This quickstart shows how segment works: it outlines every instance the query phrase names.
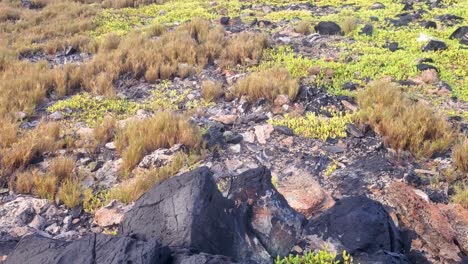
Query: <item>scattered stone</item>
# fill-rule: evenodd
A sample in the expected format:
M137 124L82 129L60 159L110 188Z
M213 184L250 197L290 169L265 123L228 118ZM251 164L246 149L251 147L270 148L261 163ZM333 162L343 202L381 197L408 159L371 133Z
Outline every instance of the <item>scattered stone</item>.
M111 150L115 150L116 148L116 147L114 142L108 142L110 143L106 143L105 146L107 149Z
M423 52L432 51L446 50L447 49L447 45L442 41L438 40L430 40L422 49Z
M44 227L46 223L43 217L39 215L35 215L31 222L29 223L28 224L29 227L39 230L42 230Z
M356 106L353 104L345 100L342 100L341 102L345 108L346 108L354 112L358 110L357 106Z
M361 138L364 137L364 134L359 128L358 129L356 125L349 123L350 124L346 124L346 131L353 136L357 138Z
M437 29L437 25L436 22L432 21L427 21L424 25L425 28L432 28Z
M140 163L139 162L138 167L147 169L150 168L154 168L152 167L158 168L166 165L171 162L174 156L174 154L181 150L182 146L181 144L177 144L168 149L158 149L156 150L152 153L144 157Z
M373 25L369 24L367 24L362 28L361 33L362 34L369 36L372 36L373 34Z
M234 144L236 145L232 145L228 148L234 153L240 153L241 151L241 145L239 144Z
M270 124L267 124L263 125L258 125L254 127L257 140L260 144L266 144L268 139L269 139L271 134L274 130L273 126Z
M210 118L211 120L219 122L226 125L230 125L234 123L237 119L237 115L218 115Z
M221 17L220 20L220 24L223 25L229 25L230 19L230 17Z
M289 136L294 136L294 131L286 126L275 126L274 129L276 131L279 133Z
M246 132L242 134L240 135L242 135L245 142L250 143L254 143L255 141L255 134L251 132Z
M217 125L210 126L208 130L203 136L203 138L207 148L212 148L216 146L219 146L224 147L226 144L225 137L224 139L224 134L225 130L223 126L219 124L215 124Z
M63 116L61 112L60 111L57 111L53 112L53 113L49 115L49 118L55 121L58 121L63 119Z
M358 85L356 83L352 82L345 82L342 87L343 90L347 90L352 91L356 90Z
M373 4L369 9L371 10L384 9L385 7L385 5L379 2L377 2Z
M388 44L388 49L392 52L394 52L398 50L399 48L399 43L397 42L392 42Z
M342 35L342 31L340 26L334 22L328 21L321 21L314 27L316 32L317 32L321 35Z
M275 98L274 103L274 105L278 106L282 106L286 104L290 104L290 101L289 96L285 95L279 95Z
M223 135L225 137L226 141L226 143L231 144L238 144L243 140L243 136L237 133L234 133L230 131L226 131Z
M458 28L451 34L450 39L457 39L462 44L468 45L468 26L463 26Z
M417 69L420 71L435 70L437 72L439 72L438 68L437 68L434 66L428 64L422 63L420 63L416 65Z

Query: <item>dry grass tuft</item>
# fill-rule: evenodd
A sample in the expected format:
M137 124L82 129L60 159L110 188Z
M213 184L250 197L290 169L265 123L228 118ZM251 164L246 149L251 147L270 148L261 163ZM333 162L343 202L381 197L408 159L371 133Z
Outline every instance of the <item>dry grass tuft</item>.
M266 35L262 34L258 34L247 32L242 32L231 39L227 45L221 56L221 64L224 66L229 66L234 67L238 65L253 65L258 63L261 58L264 49L268 47L268 39Z
M93 138L95 142L96 145L104 144L112 140L114 137L117 130L117 120L115 117L111 116L106 116L103 120L101 124L97 125L94 129L93 134Z
M61 186L57 194L58 199L69 208L73 208L81 203L81 196L83 192L81 183L79 180L71 178L72 179L66 179L66 180L62 182Z
M454 139L454 132L452 128L445 118L441 115L432 111L431 107L419 102L414 102L407 98L401 90L396 84L386 81L376 81L369 84L365 90L358 93L357 98L358 103L361 109L359 116L361 122L369 123L376 131L383 136L386 143L391 147L398 151L407 150L419 157L431 157L433 154L446 151Z
M14 169L23 167L29 164L32 159L41 155L45 152L52 152L58 149L63 143L59 140L60 132L60 127L58 123L41 123L38 127L33 130L29 131L9 147L4 149L0 153L2 157L2 165L4 169L11 172Z
M294 26L294 31L297 33L304 34L302 35L307 35L311 34L312 30L311 23L307 21L302 21L300 22Z
M223 84L220 82L208 80L204 80L202 83L202 88L201 92L202 96L205 101L210 102L214 100L216 100L222 97L224 93L222 86Z
M0 149L6 148L11 146L17 140L17 136L19 129L18 125L16 122L12 122L6 119L2 120L1 118L0 121Z
M185 154L180 152L176 154L171 162L167 165L163 167L154 169L148 171L144 171L140 172L133 178L125 181L110 191L110 197L121 201L125 203L129 203L136 200L154 185L176 174L179 170L183 168L186 163L190 163L190 157Z
M169 0L105 0L102 2L102 6L106 8L125 8L130 7L134 8L146 5L155 4L162 4L168 1Z
M360 20L356 17L346 17L343 22L341 26L342 30L345 33L343 34L348 34L355 30L357 28L359 21Z
M33 190L34 184L34 179L39 176L38 175L38 171L36 170L32 170L34 171L27 171L21 172L16 175L16 180L15 189L17 193L26 194L31 194Z
M50 175L46 175L42 176L43 175L36 174L34 178L35 193L41 198L50 200L54 200L57 189L57 187L58 179L55 177Z
M452 154L452 159L455 165L458 169L464 173L468 173L468 138L466 138L454 146Z
M163 25L158 23L151 25L148 32L151 38L152 37L158 37L162 35L167 32L167 28Z
M49 169L49 173L50 175L55 177L60 181L71 178L74 174L75 163L73 159L70 157L63 156L59 156L59 157L53 159L50 164Z
M197 127L191 123L188 119L181 115L170 112L158 112L153 117L143 120L136 121L126 124L125 128L117 132L115 140L116 146L123 159L123 172L127 176L137 164L141 161L144 156L149 154L159 148L169 148L176 144L182 144L190 148L195 149L199 147L201 142L200 134Z
M455 185L454 190L455 193L453 197L452 196L452 201L459 204L466 209L468 209L468 186L465 184L458 184L460 185Z
M248 100L255 101L261 98L265 98L271 102L279 95L282 94L288 95L291 100L295 99L299 90L299 83L297 79L292 77L286 69L282 68L274 68L253 73L247 77L238 81L233 93L239 97L244 95L248 96Z

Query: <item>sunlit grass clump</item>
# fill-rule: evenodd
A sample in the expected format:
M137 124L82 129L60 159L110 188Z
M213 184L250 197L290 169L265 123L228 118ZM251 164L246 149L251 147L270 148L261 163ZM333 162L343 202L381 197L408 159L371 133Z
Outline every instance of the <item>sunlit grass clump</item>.
M176 144L181 144L191 149L198 149L201 145L201 137L198 128L189 121L186 117L170 112L157 112L153 117L147 119L134 121L129 123L122 129L117 132L115 139L116 146L118 151L121 155L123 160L123 172L127 176L137 164L142 160L144 156L159 148L169 148Z
M398 151L407 150L419 157L430 157L434 154L446 151L454 139L454 133L453 129L444 116L434 111L426 104L419 102L414 102L406 96L398 85L387 81L376 81L369 84L366 89L357 94L357 101L360 108L359 117L360 122L369 123L377 132L383 136L385 142L391 147Z

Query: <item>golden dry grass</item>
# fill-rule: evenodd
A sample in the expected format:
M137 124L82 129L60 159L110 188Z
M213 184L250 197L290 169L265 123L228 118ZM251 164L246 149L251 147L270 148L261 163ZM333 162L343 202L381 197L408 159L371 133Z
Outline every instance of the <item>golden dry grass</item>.
M197 127L190 122L186 117L170 112L159 112L152 117L147 119L136 121L126 124L125 128L118 131L115 138L116 147L123 159L123 172L127 176L137 164L141 161L144 156L149 154L159 148L169 148L176 144L182 144L190 148L195 149L199 147L201 143L201 137Z
M26 171L18 173L17 172L16 178L15 189L17 193L26 194L31 194L33 190L35 177L37 177L38 173L37 169L32 171Z
M261 58L264 49L268 47L268 40L267 35L248 32L243 32L239 34L234 36L228 43L221 56L221 64L224 66L229 66L233 67L239 65L253 65L258 63Z
M64 156L60 156L51 160L48 170L48 171L50 175L55 177L60 181L62 181L71 178L74 174L75 165L75 161L70 157Z
M464 173L468 173L468 138L466 138L454 146L452 153L452 159L455 165L460 171Z
M454 190L455 193L453 197L452 196L452 201L455 203L457 203L464 207L466 209L468 209L468 186L465 184L457 184L459 185L455 185Z
M202 97L205 101L210 102L214 100L216 100L222 97L224 93L222 86L223 84L220 82L209 80L204 80L202 83L202 88L201 93Z
M428 105L418 102L414 102L405 96L400 87L394 83L386 81L376 81L369 84L366 89L357 94L357 101L361 109L359 115L359 121L369 123L379 134L383 136L384 140L389 146L398 151L407 150L419 157L431 157L433 154L446 151L454 139L454 132L451 126L442 115L433 111Z
M244 95L248 96L248 100L255 101L261 98L265 98L271 102L279 95L283 94L288 95L291 100L295 99L299 90L299 82L297 78L292 77L286 69L274 67L275 68L253 73L247 77L238 81L234 90L234 94L239 97Z
M357 28L359 21L360 20L356 17L346 17L343 22L341 26L342 30L344 34L348 34L355 30Z
M54 200L57 189L57 186L58 180L56 177L49 175L42 175L36 174L33 180L34 180L35 192L36 195L41 198L50 200Z
M58 149L63 144L60 139L60 127L58 123L41 123L38 127L33 130L25 132L18 140L9 147L0 150L1 161L2 169L7 172L4 174L11 174L15 169L26 167L33 158L41 155L45 152L52 152Z
M312 31L312 27L310 22L306 21L302 21L300 22L294 26L294 31L297 33L304 34L302 35L307 35L311 34Z
M111 116L106 116L101 123L94 128L93 133L93 138L96 144L97 145L104 144L108 142L113 139L115 134L117 130L117 120L115 117Z
M81 182L77 179L73 178L69 178L62 182L61 186L58 191L57 196L60 202L61 202L70 208L74 208L75 207L81 203L81 196L83 192Z
M136 200L148 190L157 183L162 181L176 174L186 163L190 163L190 157L183 153L177 153L169 164L160 168L153 169L148 171L142 171L138 173L134 178L126 180L116 187L110 191L110 195L111 199L116 199L121 201L125 203L129 203Z

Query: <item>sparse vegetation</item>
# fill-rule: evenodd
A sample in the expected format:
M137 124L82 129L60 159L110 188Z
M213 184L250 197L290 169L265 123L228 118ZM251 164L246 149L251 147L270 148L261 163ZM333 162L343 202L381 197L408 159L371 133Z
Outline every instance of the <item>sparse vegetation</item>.
M94 129L93 134L95 145L103 144L108 142L113 139L117 130L117 120L112 116L106 116L101 123L97 125Z
M286 126L292 129L294 133L301 136L321 139L325 141L328 138L346 137L346 124L353 122L353 114L347 113L339 113L331 110L332 117L318 116L310 112L305 115L305 117L293 117L286 114L283 119L273 119L269 120L269 123L279 126Z
M174 175L186 165L190 165L197 161L197 156L189 155L182 152L176 154L171 162L167 165L160 168L156 168L148 171L142 171L137 174L134 178L126 180L116 187L110 191L109 196L110 198L119 200L125 203L129 203L135 201L155 184L168 178Z
M184 116L165 111L156 113L153 117L139 121L136 121L126 124L125 128L118 131L115 140L117 148L123 159L123 172L127 176L131 171L141 160L144 156L159 148L168 148L176 144L182 144L189 148L196 149L200 147L201 141L200 134L197 127L192 124Z
M468 209L468 186L465 184L457 184L459 185L455 185L454 189L455 193L452 198L453 202L456 203L460 204L462 206L466 209Z
M313 252L308 252L302 256L296 255L297 256L290 255L283 258L277 257L274 264L338 264L342 263L345 264L349 264L353 263L351 256L345 251L342 254L343 262L336 260L336 254L332 253L325 249L326 250L321 250L317 253Z
M35 193L36 193L38 197L45 199L47 199L53 201L57 190L57 186L58 180L56 177L49 175L44 175L36 174L34 178Z
M463 173L468 173L468 138L466 138L454 146L452 154L452 159L456 167Z
M56 177L59 181L63 181L72 177L75 168L75 164L74 160L70 157L64 156L60 156L51 160L48 171L50 175Z
M450 125L443 116L432 111L431 107L419 102L414 102L404 95L400 87L393 83L386 81L376 81L369 84L366 89L357 95L357 100L361 110L358 118L362 122L369 123L377 132L383 136L386 143L393 148L397 150L408 150L417 156L431 157L435 153L446 151L454 139L454 132Z
M238 81L233 93L239 97L244 95L248 96L248 100L255 101L263 97L272 102L277 96L283 94L288 95L291 100L295 99L299 90L299 83L297 79L291 76L287 70L283 68L274 68L253 73L247 77Z
M256 34L248 32L244 32L237 35L230 40L227 44L226 48L221 55L222 65L227 66L233 67L239 65L254 65L258 63L261 58L264 49L268 47L268 39L266 35L260 34Z
M305 35L309 35L312 31L311 23L308 21L302 21L300 22L294 26L294 31L301 34Z
M35 130L25 132L14 144L2 150L0 154L2 158L2 166L4 170L11 172L15 169L25 167L34 158L41 155L45 152L52 152L58 149L62 143L60 140L60 127L58 123L41 123Z
M212 81L210 80L206 80L202 82L202 96L205 101L210 102L219 99L224 93L222 87L222 83L220 82Z
M345 34L349 34L357 28L359 20L357 17L355 17L349 16L351 17L346 17L343 22L341 26L342 30Z
M63 181L59 190L57 194L59 201L63 202L67 207L72 208L73 208L81 203L82 188L81 183L78 179L72 178L70 178Z

